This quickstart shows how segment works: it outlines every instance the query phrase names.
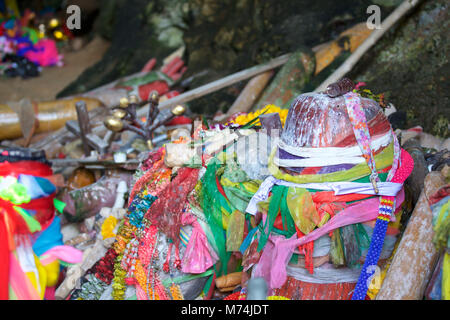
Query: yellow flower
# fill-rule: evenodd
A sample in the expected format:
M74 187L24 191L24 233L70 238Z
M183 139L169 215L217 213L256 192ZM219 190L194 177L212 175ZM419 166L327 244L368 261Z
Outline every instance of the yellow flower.
M233 124L244 125L264 113L266 114L273 113L279 113L282 125L284 126L289 109L282 109L274 105L267 105L266 107L256 111L241 115L237 117L232 121L228 124L235 123ZM260 125L260 121L259 120L254 124L256 125Z
M116 226L118 221L117 220L114 216L108 216L110 217L106 218L102 225L101 230L101 234L103 238L104 239L111 238L116 236L113 231Z

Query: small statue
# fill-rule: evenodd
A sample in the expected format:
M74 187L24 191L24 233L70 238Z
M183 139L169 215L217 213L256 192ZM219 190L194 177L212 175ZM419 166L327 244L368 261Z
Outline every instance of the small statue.
M334 83L330 84L327 88L325 92L328 96L333 98L336 97L341 96L353 90L355 87L354 83L348 78L342 78L342 79Z

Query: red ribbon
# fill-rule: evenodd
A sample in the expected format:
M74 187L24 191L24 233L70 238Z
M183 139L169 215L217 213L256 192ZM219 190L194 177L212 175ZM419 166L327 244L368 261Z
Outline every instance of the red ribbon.
M13 235L16 234L20 234L29 233L29 229L26 223L20 215L14 208L13 204L11 202L0 199L0 300L9 300L9 276L10 256L10 252L15 249Z
M311 274L315 273L314 272L313 252L314 248L314 241L312 241L298 247L299 252L305 255L305 267L309 272ZM295 224L296 232L297 230L297 235L299 239L304 236L305 236Z
M47 165L37 161L23 161L15 162L11 163L7 161L0 163L0 176L13 176L17 178L20 174L31 175L37 177L47 177L53 175L52 169Z
M12 234L25 234L30 233L28 226L24 220L20 215L14 208L14 206L11 202L0 199L0 207L4 210L2 214L8 232L7 234L11 235L10 240L12 240ZM11 241L9 241L11 250ZM20 207L19 205L15 207Z
M52 194L47 197L40 198L32 200L28 203L23 204L18 206L26 210L31 210L36 211L34 218L41 224L42 230L45 230L52 222L55 215L55 210L53 201L55 197L55 194Z

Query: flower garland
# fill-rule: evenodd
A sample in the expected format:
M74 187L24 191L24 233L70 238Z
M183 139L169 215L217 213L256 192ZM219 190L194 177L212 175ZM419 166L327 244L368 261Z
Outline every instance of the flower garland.
M115 261L117 258L117 254L113 248L110 248L106 253L103 258L102 258L90 269L88 273L92 274L98 279L110 285L114 277L114 271L113 269Z
M119 228L118 234L116 238L116 242L113 244L113 248L118 255L116 259L114 266L114 277L112 283L112 289L113 287L112 295L114 300L123 300L125 292L126 286L125 278L128 272L122 268L122 261L124 257L124 252L126 248L128 243L131 239L136 230L137 229L126 221L124 221Z
M126 221L123 221L119 228L118 233L116 237L116 241L113 245L113 247L117 254L121 254L125 249L127 244L131 239L133 235L137 230L137 229Z
M270 300L290 300L289 298L281 296L269 296L265 299Z
M142 265L142 263L138 260L136 263L135 272L135 276L136 280L141 288L144 290L147 296L154 296L155 300L159 300L159 297L158 292L154 292L152 288L148 288L146 284L147 284L147 278L145 270Z
M169 290L173 300L184 300L184 299L180 286L175 284L176 283L172 283L172 284Z
M125 295L126 286L125 279L127 272L121 267L121 263L123 256L124 255L119 255L116 260L116 262L114 266L114 277L112 287L112 296L114 300L123 300Z
M124 220L117 233L114 249L120 255L116 261L113 284L114 299L122 299L127 285L135 285L139 289L137 293L139 299L160 300L184 300L180 286L173 282L166 289L159 278L159 271L156 267L156 262L159 258L157 246L160 229L145 216L152 208L155 202L168 187L171 178L172 170L164 166L164 151L160 150L151 154L146 164L146 172L141 175L136 182L130 195L130 203ZM176 269L181 267L181 261L179 257L179 247L175 245L175 260L173 265ZM170 273L170 253L162 270L166 273ZM189 176L190 170L185 175Z

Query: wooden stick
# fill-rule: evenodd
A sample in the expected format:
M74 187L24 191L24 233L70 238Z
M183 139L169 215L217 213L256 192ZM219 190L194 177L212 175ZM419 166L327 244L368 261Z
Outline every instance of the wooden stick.
M189 91L160 103L159 108L162 110L178 104L186 103L195 99L229 86L240 81L245 80L260 74L278 67L286 63L290 55L291 54L286 54L272 60L265 64L258 65L236 73ZM137 113L139 118L146 115L146 108L141 108Z
M90 126L89 115L86 107L86 103L84 101L80 101L75 104L77 115L80 132L80 136L83 144L83 148L85 156L89 156L90 154L90 149L86 136L88 134L91 132Z
M438 189L445 185L445 177L439 172L430 172L425 179L424 188L402 236L397 249L378 294L376 300L421 300L433 272L433 268L439 256L439 252L436 249L432 241L434 233L432 224L433 216L428 200Z
M380 29L375 29L362 45L358 47L350 57L331 75L314 91L318 92L325 91L328 85L332 83L336 82L347 74L370 48L398 21L410 10L419 4L421 0L405 0L402 4L393 11L383 22Z
M271 70L264 73L258 75L252 78L247 84L233 104L229 109L226 114L216 117L215 120L220 121L224 120L228 118L232 115L239 112L248 112L252 107L263 91L272 77L274 72L275 71Z
M275 71L271 70L256 76L249 81L244 89L236 100L227 112L227 116L231 116L233 114L239 112L245 112L249 111L267 85L272 76Z
M81 166L79 165L87 166L94 166L94 165L107 167L108 166L116 167L120 167L126 164L131 164L135 165L139 164L139 161L135 159L127 159L127 161L123 163L117 163L112 160L101 160L81 159L77 159L68 158L64 159L51 159L47 160L55 167Z

